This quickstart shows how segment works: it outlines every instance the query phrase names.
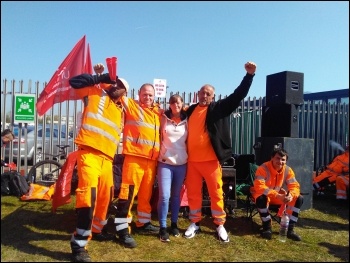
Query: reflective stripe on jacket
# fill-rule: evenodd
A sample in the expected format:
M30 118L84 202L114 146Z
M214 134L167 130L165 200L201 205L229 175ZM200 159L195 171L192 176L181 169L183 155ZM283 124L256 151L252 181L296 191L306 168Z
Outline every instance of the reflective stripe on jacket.
M157 160L160 149L160 117L162 110L157 105L152 108L148 108L142 107L137 101L123 96L122 102L125 112L124 119L123 142L123 154L124 154L142 157L153 160Z
M81 146L88 146L101 152L113 159L116 153L119 142L122 129L122 108L114 103L105 91L94 86L79 90L79 92L84 91L88 94L84 99L84 111L82 117L82 125L76 138L75 143ZM89 95L89 89L94 89L94 94L98 89L100 94Z
M254 182L254 186L252 190L252 194L255 199L260 196L263 195L274 197L276 197L283 185L285 190L290 192L293 197L300 195L300 185L297 181L295 177L294 171L289 166L285 165L279 173L274 169L271 161L268 161L259 166L256 172Z

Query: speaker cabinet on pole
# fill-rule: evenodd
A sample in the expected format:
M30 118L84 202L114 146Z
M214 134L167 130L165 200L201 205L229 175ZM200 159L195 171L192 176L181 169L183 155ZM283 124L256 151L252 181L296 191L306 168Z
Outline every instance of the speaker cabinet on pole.
M288 152L288 156L287 165L292 168L300 185L300 191L304 198L304 202L300 210L304 210L312 208L312 201L313 197L312 186L312 177L314 162L314 139L302 138L271 137L258 137L254 146L256 159L256 163L259 165L271 159L271 154L275 146L284 148Z
M299 105L303 104L304 77L303 73L288 71L284 71L266 76L266 106L270 106L284 104L294 104Z
M299 138L299 108L297 105L285 104L269 106L263 106L262 109L261 132L261 137L294 137Z

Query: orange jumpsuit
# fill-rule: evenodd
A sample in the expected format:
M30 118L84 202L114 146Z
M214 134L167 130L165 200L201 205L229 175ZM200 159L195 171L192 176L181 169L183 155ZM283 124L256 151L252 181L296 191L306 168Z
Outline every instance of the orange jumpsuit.
M152 194L154 182L156 174L156 167L160 149L160 117L163 111L156 105L151 108L142 107L137 101L123 96L122 102L124 109L123 154L125 159L123 164L121 189L119 195L116 206L117 210L115 214L115 224L118 235L122 235L130 233L129 223L133 220L131 210L136 195L138 196L137 215L138 220L136 221L137 228L151 221L151 210L150 201Z
M188 165L185 183L187 190L188 201L190 208L189 219L194 223L201 221L202 203L202 191L203 179L205 180L211 200L211 210L212 216L216 225L223 225L226 220L226 213L224 209L224 205L222 185L222 169L209 138L209 135L205 127L205 120L208 108L209 107L196 107L188 122L189 123L188 142Z
M122 127L122 108L110 99L107 93L97 85L75 90L76 93L82 96L84 100L84 111L82 117L82 124L75 142L78 146L77 160L78 176L78 186L76 190L77 227L71 238L71 245L72 251L78 251L84 249L92 236L92 232L100 233L103 227L107 222L107 212L113 196L113 188L112 165L114 155L116 154Z
M316 191L323 187L331 183L336 182L336 199L347 199L346 192L347 188L348 190L349 184L349 152L348 148L345 152L335 157L333 160L320 175L314 178L313 182L313 186Z

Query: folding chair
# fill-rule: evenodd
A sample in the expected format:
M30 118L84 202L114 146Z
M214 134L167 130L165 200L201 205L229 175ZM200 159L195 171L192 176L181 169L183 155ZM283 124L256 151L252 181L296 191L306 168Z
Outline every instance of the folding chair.
M252 224L253 222L253 217L258 214L259 214L256 206L255 201L251 193L250 189L253 185L254 177L255 177L255 173L258 167L259 166L253 163L249 163L249 169L250 185L248 193L247 193L245 206L246 208L247 218L251 220ZM277 222L278 223L280 223L280 217L278 216L279 208L280 210L280 205L269 204L269 212L271 216L271 218Z
M234 156L235 160L235 164L234 168L236 169L236 190L237 202L238 202L237 206L243 206L243 208L246 208L246 198L249 193L252 182L249 164L251 163L255 163L255 155L253 154L245 154L239 155L235 154Z
M255 201L252 195L249 192L249 195L247 197L247 205L246 209L247 213L247 216L251 221L253 224L253 217L258 214L258 210L256 206ZM269 203L269 207L268 207L271 218L278 223L280 223L280 216L278 215L279 213L280 205L270 204Z

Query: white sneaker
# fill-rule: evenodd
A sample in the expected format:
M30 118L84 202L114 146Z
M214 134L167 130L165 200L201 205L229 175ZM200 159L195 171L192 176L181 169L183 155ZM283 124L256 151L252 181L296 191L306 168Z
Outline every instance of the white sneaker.
M223 225L219 225L216 230L217 230L219 240L225 242L229 242L229 238L227 232L224 227Z
M184 234L184 237L187 238L193 238L199 231L200 233L200 227L195 224L196 223L191 223L190 225Z

